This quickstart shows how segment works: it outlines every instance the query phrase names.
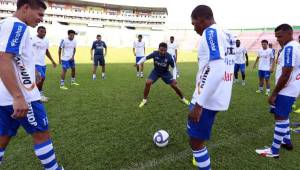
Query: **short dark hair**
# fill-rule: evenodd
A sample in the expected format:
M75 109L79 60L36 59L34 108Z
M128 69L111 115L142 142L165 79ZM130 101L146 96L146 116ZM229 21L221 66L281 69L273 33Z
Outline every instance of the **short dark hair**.
M74 33L72 34L76 34L77 33L73 30L68 30L68 35Z
M47 7L44 0L18 0L17 3L17 9L20 9L23 5L27 4L32 8L36 9L38 8L42 8L46 10L47 8Z
M45 29L45 30L47 29L43 26L39 26L37 29L37 31L41 29Z
M174 36L170 36L171 39L174 39Z
M142 35L140 34L137 36L142 38Z
M100 33L99 35L98 33L97 37L101 37Z
M275 28L275 32L282 31L293 31L293 28L288 24L282 24L280 25Z
M239 39L236 39L236 43L237 41L241 42L240 41Z
M167 48L167 43L162 42L159 44L159 48L162 47Z
M212 10L209 6L203 5L199 5L193 10L191 15L192 19L197 19L199 17L204 17L204 18L209 20L214 19Z
M261 41L261 43L267 43L268 45L268 41L264 39L264 40Z

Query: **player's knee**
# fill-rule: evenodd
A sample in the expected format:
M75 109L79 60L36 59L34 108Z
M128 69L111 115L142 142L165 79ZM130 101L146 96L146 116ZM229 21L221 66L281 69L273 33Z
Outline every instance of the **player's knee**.
M147 80L146 83L147 86L151 86L153 82L152 80Z
M10 140L10 137L6 135L7 136L0 136L0 148L6 148L6 147L8 144Z
M37 132L33 134L32 135L35 145L36 144L44 143L46 141L50 139L50 135L48 131L43 131L45 132Z
M204 142L205 141L193 138L190 138L189 142L192 149L195 150L200 150L204 148L205 147Z

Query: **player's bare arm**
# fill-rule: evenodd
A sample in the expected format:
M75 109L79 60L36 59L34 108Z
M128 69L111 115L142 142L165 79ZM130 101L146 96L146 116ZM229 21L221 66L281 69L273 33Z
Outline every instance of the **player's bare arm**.
M63 63L61 62L61 58L62 48L60 46L58 52L59 60L59 64Z
M1 64L0 71L0 76L3 83L13 98L13 106L14 112L11 116L17 119L25 117L28 111L28 106L25 100L21 90L19 86L18 85L17 78L14 70L13 61L13 55L6 53L0 52L0 66Z
M53 59L49 50L47 48L46 53L46 55L52 63L52 64L55 69L57 65Z

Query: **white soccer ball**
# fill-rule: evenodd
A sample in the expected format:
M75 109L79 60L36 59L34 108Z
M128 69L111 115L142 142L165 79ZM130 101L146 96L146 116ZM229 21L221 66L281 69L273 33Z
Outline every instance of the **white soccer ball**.
M160 130L156 132L153 137L153 142L159 147L163 147L167 146L169 139L169 134L164 130Z

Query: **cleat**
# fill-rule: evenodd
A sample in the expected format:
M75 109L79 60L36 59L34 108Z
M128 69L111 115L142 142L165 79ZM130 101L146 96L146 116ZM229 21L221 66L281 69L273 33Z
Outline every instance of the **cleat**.
M242 86L245 86L245 81L243 79L242 84Z
M266 96L270 96L270 93L268 92L265 93Z
M279 158L279 154L273 154L271 150L272 149L268 147L264 149L256 149L255 152L260 155L264 157L277 158Z
M69 89L65 86L60 86L60 89L64 90L68 90Z
M102 76L103 81L105 78L106 80L106 76Z
M262 93L264 91L258 90L257 89L256 93Z
M291 144L281 144L281 147L289 151L293 150L293 145Z
M145 100L144 98L141 103L140 102L139 106L141 109L147 102L146 98Z
M41 97L41 101L44 102L48 102L48 97L42 96Z
M189 105L190 105L190 103L187 99L183 98L182 101L184 104Z
M144 75L142 74L141 73L140 78L144 78Z
M197 163L194 156L192 160L192 165L197 166Z
M71 85L79 86L79 84L75 82L72 82Z
M300 109L298 109L293 112L295 113L300 113Z
M136 76L139 77L140 77L140 74L137 72Z

